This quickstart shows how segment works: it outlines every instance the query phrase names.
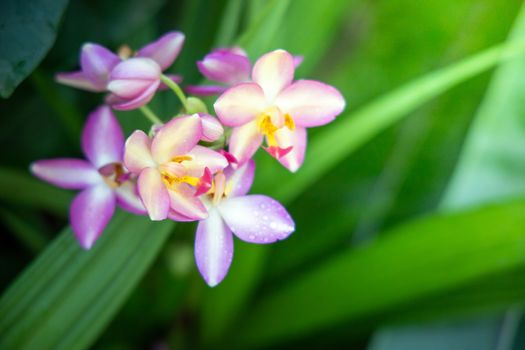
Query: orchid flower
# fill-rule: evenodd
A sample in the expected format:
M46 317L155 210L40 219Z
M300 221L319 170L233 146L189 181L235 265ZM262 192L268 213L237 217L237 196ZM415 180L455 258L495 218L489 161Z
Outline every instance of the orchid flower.
M294 72L294 61L292 55L283 50L277 50L266 54L257 60L252 71L252 82L238 84L224 92L214 104L216 114L224 125L233 127L228 150L238 159L241 164L251 158L266 137L266 150L290 171L295 172L302 164L306 147L307 136L306 128L323 125L332 121L345 107L345 100L336 88L320 82L311 80L300 80L293 82Z
M209 54L205 56L203 60L197 62L197 66L202 75L211 81L217 82L221 85L186 86L186 90L191 94L199 96L209 96L221 94L230 87L240 83L250 81L251 63L245 51L241 48L237 47L231 48L222 48L214 50ZM303 56L294 56L294 66L297 67L303 60Z
M96 92L111 92L106 102L110 104L116 109L129 110L140 106L150 101L156 89L166 87L159 82L160 74L172 64L181 51L185 36L179 32L171 32L138 50L134 58L130 58L132 53L130 49L126 47L117 55L101 45L90 43L84 44L81 51L80 63L81 71L57 74L56 79L60 83L81 89ZM176 82L182 81L178 75L169 77ZM111 79L114 83L108 85Z
M123 133L117 120L108 106L102 106L92 112L88 118L82 133L82 148L87 160L70 158L65 158L35 161L31 166L31 172L37 177L61 188L82 190L74 199L70 208L70 220L73 231L81 246L85 249L90 249L101 234L114 213L116 203L125 210L138 214L145 214L145 210L139 198L135 193L135 186L122 164L124 141Z
M151 140L141 129L136 131L126 140L124 159L126 167L134 174L138 175L138 192L149 215L151 220L162 220L168 217L178 221L188 221L202 219L208 216L206 208L197 196L208 191L211 186L212 175L228 165L226 158L219 153L197 144L202 137L202 122L198 114L176 117L161 127Z
M221 282L227 273L233 258L233 234L245 242L264 244L272 243L287 238L295 229L294 221L283 206L272 198L262 195L246 195L251 187L254 177L255 163L250 160L235 170L230 166L223 172L218 172L213 179L213 186L207 194L202 196L202 200L208 209L209 216L204 220L199 221L196 233L195 244L195 256L197 267L208 285L212 287Z

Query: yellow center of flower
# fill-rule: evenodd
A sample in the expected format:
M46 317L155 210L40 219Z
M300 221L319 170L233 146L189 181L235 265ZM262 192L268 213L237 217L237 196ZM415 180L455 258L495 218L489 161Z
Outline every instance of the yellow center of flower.
M173 189L175 185L186 183L192 186L196 187L199 183L200 179L198 177L183 175L186 171L185 167L181 163L185 161L191 161L193 157L186 155L172 157L171 161L161 166L160 170L163 181L168 188Z
M212 182L212 186L207 194L212 201L215 206L221 199L222 199L228 196L232 189L232 185L231 180L227 182L224 174L221 170L220 172L216 173L214 177Z
M274 134L279 130L284 127L288 128L291 131L295 130L295 124L291 116L287 113L283 114L279 109L275 107L271 107L259 115L256 120L257 126L257 131L266 137L267 142L270 147L279 145Z
M121 163L110 163L98 169L99 174L101 175L105 183L111 188L118 188L125 180L122 179L122 175L124 174L124 169Z

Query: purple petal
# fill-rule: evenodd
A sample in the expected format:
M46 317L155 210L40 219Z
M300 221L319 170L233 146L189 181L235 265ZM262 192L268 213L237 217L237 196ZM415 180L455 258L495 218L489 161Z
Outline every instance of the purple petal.
M202 61L198 61L197 64L199 70L207 79L223 83L229 85L233 85L242 82L248 81L250 78L251 64L249 60L246 56L240 55L227 51L214 51L206 56Z
M154 221L159 221L167 218L170 205L170 200L167 189L164 184L159 171L155 168L145 168L140 174L138 180L138 192L143 203L148 212L150 219Z
M120 62L120 58L112 52L106 48L97 44L87 43L82 47L80 63L82 71L85 75L99 91L104 91L106 87L112 69Z
M263 137L258 131L256 121L253 121L242 126L233 128L229 143L229 152L238 160L239 164L242 164L250 159L258 149L262 143Z
M227 199L221 202L218 208L224 220L228 226L236 236L245 241L253 243L270 243L287 238L295 230L295 225L293 220L283 206L275 200L269 197L262 195L249 195Z
M186 184L181 184L174 190L169 191L171 209L177 214L181 215L186 218L194 220L198 220L205 219L208 215L206 208L199 198L194 196L195 190Z
M190 85L185 88L186 92L192 95L199 96L211 96L218 95L222 93L227 90L228 87L224 86L196 86Z
M131 213L139 215L146 215L147 212L138 194L135 182L127 181L115 189L115 192L117 200L117 204L123 209Z
M214 104L214 108L218 117L224 125L233 127L243 125L253 120L268 107L268 102L261 87L255 83L241 83L225 91L217 100Z
M139 50L137 54L138 57L147 57L156 61L164 72L175 60L179 54L184 43L185 37L181 32L171 32L164 35L160 38L152 43L147 45Z
M83 189L98 183L102 182L102 178L92 164L85 160L68 158L63 158L59 159L41 160L31 164L30 169L35 176L56 186L67 189Z
M202 126L202 140L206 142L213 142L219 139L224 133L224 129L218 119L208 114L198 113L199 117L201 118Z
M126 141L125 145L124 160L124 164L129 171L135 174L139 174L144 168L157 166L152 157L150 149L151 145L151 139L141 130L137 130L131 134Z
M86 75L81 71L75 72L67 72L57 73L55 76L55 80L59 83L84 90L95 92L102 92L106 90L105 85L103 87L95 85L92 81L88 79Z
M345 100L338 90L331 86L317 81L307 80L299 80L292 84L279 94L275 102L278 107L285 113L289 114L295 122L297 126L306 127L320 126L329 123L339 114L345 109Z
M125 99L113 94L108 95L106 99L106 103L110 105L113 109L118 110L126 111L131 110L138 108L147 104L151 101L155 94L155 91L158 89L159 83L158 81L151 85L138 96L132 99Z
M222 281L226 275L232 262L233 254L233 238L230 231L221 218L216 209L212 209L208 218L199 222L196 233L195 246L195 257L197 266L199 271L206 282L210 287L214 287Z
M285 156L278 158L279 162L292 172L295 172L299 169L303 162L307 143L307 133L306 128L298 127L293 131L291 131L286 128L282 128L275 133L276 139L280 147L285 149L292 146L292 149Z
M275 50L260 57L256 62L253 68L252 75L252 80L261 86L268 100L273 101L274 98L293 81L294 73L294 64L293 57L286 50Z
M293 60L294 68L296 68L301 65L304 59L304 56L300 55L295 55L294 57L293 55Z
M255 166L255 162L251 159L235 170L231 167L228 167L225 171L228 183L227 188L230 188L230 192L228 193L228 197L233 197L242 196L246 195L249 191L253 183L254 178Z
M170 210L168 214L168 218L171 220L179 222L188 222L195 221L195 219L188 217L185 216L174 211L175 210Z
M110 163L122 162L124 147L124 136L121 128L116 118L111 110L108 106L101 106L89 115L83 130L81 144L82 142L82 148L87 158L98 168Z
M202 137L202 126L200 118L197 114L174 118L164 125L157 133L152 141L151 148L154 160L159 164L165 163L171 160L174 156L183 155L192 150Z
M75 235L81 246L85 249L90 249L101 234L111 218L114 212L115 206L115 196L112 190L106 184L101 184L88 188L84 190L75 197L70 208L70 219L72 228Z

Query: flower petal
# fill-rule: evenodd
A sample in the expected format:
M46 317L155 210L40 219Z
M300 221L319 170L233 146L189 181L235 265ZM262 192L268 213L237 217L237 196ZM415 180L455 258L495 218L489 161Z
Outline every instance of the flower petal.
M242 196L246 195L249 191L253 183L254 178L255 166L255 162L250 158L245 164L234 170L232 167L228 167L225 171L228 183L227 184L227 189L229 189L228 197L233 197Z
M273 101L275 97L293 81L294 73L294 59L291 54L284 50L275 50L260 57L255 64L252 73L252 80L261 86L268 100Z
M61 159L40 160L31 164L30 169L35 176L56 186L67 189L83 189L103 181L102 178L92 164L85 160L69 158L59 158Z
M245 241L253 243L270 243L287 238L295 230L295 225L293 220L283 206L275 200L269 197L262 195L249 195L227 199L221 202L218 208L224 220L228 226L236 236Z
M201 118L202 128L202 140L206 142L213 142L219 139L224 133L224 129L222 125L218 119L208 114L202 113L198 113L199 117Z
M227 86L199 86L189 85L191 86L186 86L185 89L189 94L197 96L212 96L220 94L227 90Z
M275 136L280 148L285 149L292 146L292 148L285 156L278 158L279 162L292 172L296 172L303 163L306 148L307 138L307 133L305 128L298 127L293 131L291 131L286 128L281 129L276 132Z
M241 83L225 91L217 100L213 106L218 117L224 125L233 127L242 125L255 119L259 114L265 110L268 105L263 91L259 85L255 83Z
M120 62L120 58L112 52L106 48L96 44L88 43L83 45L81 53L80 63L82 72L85 74L86 78L90 80L94 86L101 91L105 90L109 76L114 67Z
M137 187L135 183L130 181L126 181L114 190L115 192L117 200L117 204L123 209L131 213L139 215L146 215L147 212L138 194Z
M81 70L76 72L65 72L59 73L55 75L55 80L59 83L84 90L95 92L102 92L106 90L105 86L98 86L94 84L87 77Z
M74 199L70 208L70 219L72 228L75 235L81 246L85 249L90 249L102 233L114 213L115 205L115 196L112 190L106 184L99 184L99 185L87 188L78 194Z
M242 82L248 81L250 77L251 64L249 60L246 56L237 54L227 50L217 50L205 56L205 57L202 61L198 61L197 64L199 70L207 79L220 82L229 85L233 85Z
M156 168L145 168L140 174L138 178L138 191L141 199L148 213L151 220L156 221L163 220L167 218L170 205L170 199L166 188L162 180L161 175Z
M308 127L318 126L326 124L330 122L345 109L345 100L337 89L329 85L317 81L307 80L299 80L291 85L279 94L275 102L283 113L288 113L293 119L297 126Z
M124 159L124 163L127 169L132 173L139 174L144 169L148 167L155 167L156 164L152 157L150 149L151 145L151 139L141 130L136 130L133 134L129 136L125 144Z
M239 164L242 164L252 157L262 143L263 137L258 131L256 122L253 121L242 126L234 128L231 134L229 145L229 152L238 160Z
M140 49L137 54L138 57L147 57L156 61L164 72L175 60L179 54L184 43L185 37L183 33L174 31L176 32L170 32L164 35L157 40Z
M187 170L190 176L201 177L203 174L206 167L210 169L211 173L214 173L227 167L228 163L227 159L220 153L211 149L198 145L186 154L194 159L187 161L183 161L182 163Z
M199 222L196 233L195 246L195 257L197 266L200 273L206 282L210 287L214 287L222 281L226 275L232 262L233 254L233 237L230 231L221 218L216 209L212 209L208 218Z
M175 155L183 155L189 152L200 141L202 134L202 124L200 118L197 114L174 118L164 125L157 133L152 142L151 148L154 160L160 164L170 161Z
M294 55L293 58L294 68L296 68L301 65L304 59L304 56L300 55Z
M193 220L198 220L205 219L208 215L207 209L199 198L194 196L195 190L186 184L182 184L177 186L176 190L171 190L169 191L171 209L176 212L176 213Z
M112 94L108 95L106 101L113 109L126 111L128 110L132 110L145 105L151 101L155 94L155 92L158 88L159 84L158 80L152 84L138 96L132 99L124 99L116 95Z
M173 210L170 210L168 214L168 218L171 220L179 222L188 222L195 221L195 219L187 217L178 213Z
M101 106L89 115L82 134L82 148L87 158L98 168L110 163L122 162L124 147L124 136L121 128L116 118L108 106Z

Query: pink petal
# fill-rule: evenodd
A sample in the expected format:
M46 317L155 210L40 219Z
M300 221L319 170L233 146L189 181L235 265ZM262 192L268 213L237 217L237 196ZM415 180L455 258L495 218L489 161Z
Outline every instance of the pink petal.
M255 64L252 73L252 80L260 85L269 101L273 101L275 97L293 81L294 73L294 61L293 56L284 50L275 50L260 57Z
M182 184L177 186L176 190L170 190L169 192L171 209L178 214L193 220L199 220L204 219L209 215L204 205L199 198L194 196L195 190L186 184Z
M227 86L197 86L189 85L191 86L186 86L185 89L189 94L197 96L212 96L220 94L227 90Z
M296 67L300 66L304 59L304 56L300 55L297 55L293 56L293 58L294 68L298 68Z
M290 151L284 156L279 158L279 162L292 172L296 172L303 163L306 148L307 138L307 133L305 128L298 127L293 132L285 128L278 130L275 135L280 148L285 148L292 147Z
M152 84L138 96L132 99L124 99L113 94L110 94L106 100L106 101L113 109L126 111L135 109L145 105L151 101L155 94L155 92L158 88L159 84L158 80Z
M283 206L275 200L269 197L262 195L249 195L227 199L221 202L218 208L224 220L228 226L236 236L245 241L253 243L270 243L287 238L295 230L295 225L293 220Z
M76 72L67 72L59 73L55 75L55 80L59 83L84 90L95 92L102 92L106 90L106 86L98 86L94 84L87 77L81 70Z
M263 91L260 86L254 83L241 83L225 91L214 104L214 108L218 117L225 126L240 126L255 119L259 114L265 110L268 105Z
M121 128L116 118L108 106L101 106L89 115L82 134L82 149L89 160L98 168L110 163L122 162L124 147L124 136Z
M249 60L246 56L237 54L230 51L222 50L218 50L207 55L202 61L198 61L197 64L199 70L207 79L220 82L229 85L233 85L242 82L248 81L250 77L251 64Z
M102 233L114 213L115 205L115 196L112 190L106 184L99 184L99 185L87 188L78 194L74 199L70 208L70 219L72 228L75 235L81 246L85 249L90 249Z
M80 65L83 72L88 80L100 91L104 91L106 87L109 76L114 67L120 62L120 58L112 52L106 48L96 44L88 43L83 45L81 52Z
M155 167L156 164L152 157L150 149L151 145L151 139L141 130L136 130L127 140L125 144L124 163L127 169L132 173L139 174L144 169L148 167Z
M188 222L195 221L195 219L187 217L178 213L173 210L170 210L168 214L168 218L171 220L179 222Z
M206 142L213 142L219 139L224 133L224 129L218 119L208 114L198 113L199 117L201 118L202 126L202 140Z
M233 197L242 196L246 195L249 191L253 183L254 178L255 166L255 162L251 159L244 164L235 170L230 167L225 170L226 175L228 183L227 187L232 189L228 192L228 197Z
M197 266L200 273L206 282L210 287L214 287L222 281L226 275L232 262L233 254L233 238L231 233L227 226L225 225L216 209L212 209L208 218L199 222L196 233L195 246L195 257Z
M160 67L154 60L147 58L139 58L131 58L124 61L115 66L113 70L111 71L110 80L146 80L151 81L155 80L160 79L161 71Z
M68 158L62 158L60 159L40 160L31 164L30 169L35 176L56 186L67 189L82 189L102 182L102 178L92 164L85 160Z
M147 212L138 194L135 182L127 181L115 189L116 199L117 197L117 204L123 209L131 213L139 215L146 215Z
M193 147L200 141L202 134L202 128L201 121L198 114L174 118L163 126L157 133L153 140L151 148L153 157L158 164L169 162L174 156L180 155L184 155L193 149Z
M191 161L185 161L182 163L188 171L190 175L198 177L202 176L205 168L209 168L212 173L214 173L227 167L228 163L227 159L220 153L211 149L198 145L189 152L185 154L193 158Z
M239 164L242 164L252 157L258 149L262 142L263 137L257 130L257 125L255 121L253 121L242 126L234 128L231 135L229 143L229 152L238 160Z
M166 188L162 180L161 175L156 168L145 168L140 174L138 180L138 192L147 211L151 220L156 221L163 220L167 218L170 205L170 199Z
M330 122L345 109L345 100L337 89L329 85L317 81L307 80L299 80L291 85L279 94L275 102L283 113L288 113L295 122L297 126L308 127L318 126L326 124Z
M156 61L164 72L175 60L179 54L184 43L185 37L181 32L169 32L157 40L140 49L137 54L138 57L148 57Z

